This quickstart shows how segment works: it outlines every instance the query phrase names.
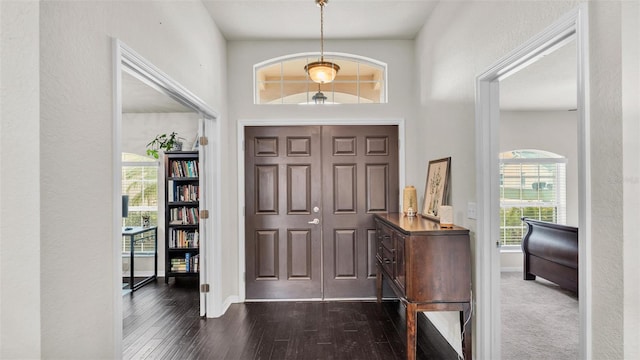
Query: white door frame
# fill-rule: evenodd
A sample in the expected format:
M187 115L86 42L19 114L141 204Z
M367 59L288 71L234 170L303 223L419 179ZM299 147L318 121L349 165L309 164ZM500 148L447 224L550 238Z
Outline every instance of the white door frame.
M563 44L567 38L575 36L577 47L577 109L578 123L579 233L579 277L580 359L591 359L591 288L587 285L591 282L590 225L591 208L589 112L588 43L588 3L582 3L576 8L494 64L476 78L476 151L478 231L477 229L475 288L477 293L476 340L476 357L480 359L501 359L500 294L500 254L495 239L499 239L499 112L499 82Z
M201 264L205 266L201 272L201 282L216 278L212 274L221 274L220 262L213 256L220 253L220 219L218 218L220 204L219 171L214 170L220 163L219 141L216 140L219 133L219 114L207 105L205 102L152 64L153 64L115 37L112 41L114 72L113 72L113 95L114 95L113 124L113 259L114 268L113 278L114 292L113 292L115 354L122 354L122 288L115 285L121 283L122 258L121 258L121 228L122 72L125 71L150 86L200 114L203 120L207 122L205 127L206 134L209 137L209 146L204 148L206 152L204 168L206 172L207 183L213 185L211 191L205 192L205 203L211 206L209 209L210 217L207 224L211 241L204 250L204 259L201 259ZM212 282L209 293L205 296L201 294L201 301L205 300L205 306L201 307L201 315L205 312L210 315L220 309L219 281ZM158 246L163 246L164 240L158 239ZM209 261L206 264L202 264L202 260Z
M245 216L244 212L245 196L244 185L245 174L244 137L245 127L250 126L322 126L359 125L361 126L394 125L398 126L398 133L399 147L398 152L399 170L399 192L397 195L400 200L400 192L405 186L405 119L364 119L360 120L354 119L341 120L329 119L324 120L304 119L276 120L262 119L260 120L240 120L237 125L238 163L238 204L240 205L238 211L238 222L239 256L238 262L239 266L239 282L238 286L239 292L239 301L243 303L246 299L245 266ZM225 311L230 304L225 304Z

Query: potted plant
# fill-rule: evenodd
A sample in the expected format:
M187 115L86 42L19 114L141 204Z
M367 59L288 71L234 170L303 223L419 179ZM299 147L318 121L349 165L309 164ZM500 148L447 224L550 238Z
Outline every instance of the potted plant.
M159 150L166 151L180 151L182 148L182 144L181 140L185 140L182 138L177 136L177 133L173 132L170 135L164 134L157 135L151 142L147 144L147 148L148 148L146 152L148 156L152 156L157 159L159 158Z

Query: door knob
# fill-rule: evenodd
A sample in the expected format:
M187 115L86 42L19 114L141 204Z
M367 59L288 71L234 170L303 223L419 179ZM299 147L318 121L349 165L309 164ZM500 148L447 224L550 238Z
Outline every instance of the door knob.
M314 224L316 225L320 223L320 220L317 218L313 219L314 220L307 222L310 224Z

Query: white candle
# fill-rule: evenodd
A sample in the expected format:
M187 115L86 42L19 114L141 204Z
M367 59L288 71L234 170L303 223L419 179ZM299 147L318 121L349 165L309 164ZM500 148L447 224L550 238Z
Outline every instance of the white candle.
M441 227L453 227L453 210L452 206L445 205L441 205L438 209L438 214L440 219L440 223Z

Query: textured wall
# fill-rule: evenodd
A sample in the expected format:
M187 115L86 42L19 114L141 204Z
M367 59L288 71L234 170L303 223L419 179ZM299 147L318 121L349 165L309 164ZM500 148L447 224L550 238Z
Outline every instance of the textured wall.
M621 82L622 78L621 59L621 10L619 2L598 3L590 3L590 31L591 129L591 179L592 193L591 258L585 260L591 262L592 279L591 284L592 346L593 358L624 358L623 345L623 320L624 316L623 297L624 274L623 249L623 215L622 120L621 116L622 104Z
M114 282L113 241L120 237L113 233L112 202L113 176L112 163L113 152L112 45L111 37L117 37L214 108L223 111L226 100L224 94L225 42L200 2L119 1L107 2L48 1L40 3L41 105L42 261L42 355L47 358L83 359L116 358L120 356L121 314L116 292L120 285Z
M637 302L640 297L640 261L636 261L640 253L640 241L637 241L637 235L640 231L640 155L640 88L640 2L630 2L622 3L622 74L623 121L624 205L624 276L625 280L624 287L624 353L626 358L631 359L640 358L640 327L640 307Z
M40 183L39 150L39 76L37 70L39 58L38 39L38 26L39 6L37 2L1 1L0 6L0 90L0 162L1 166L0 181L0 358L39 358L41 354L40 317L40 200L39 195Z

